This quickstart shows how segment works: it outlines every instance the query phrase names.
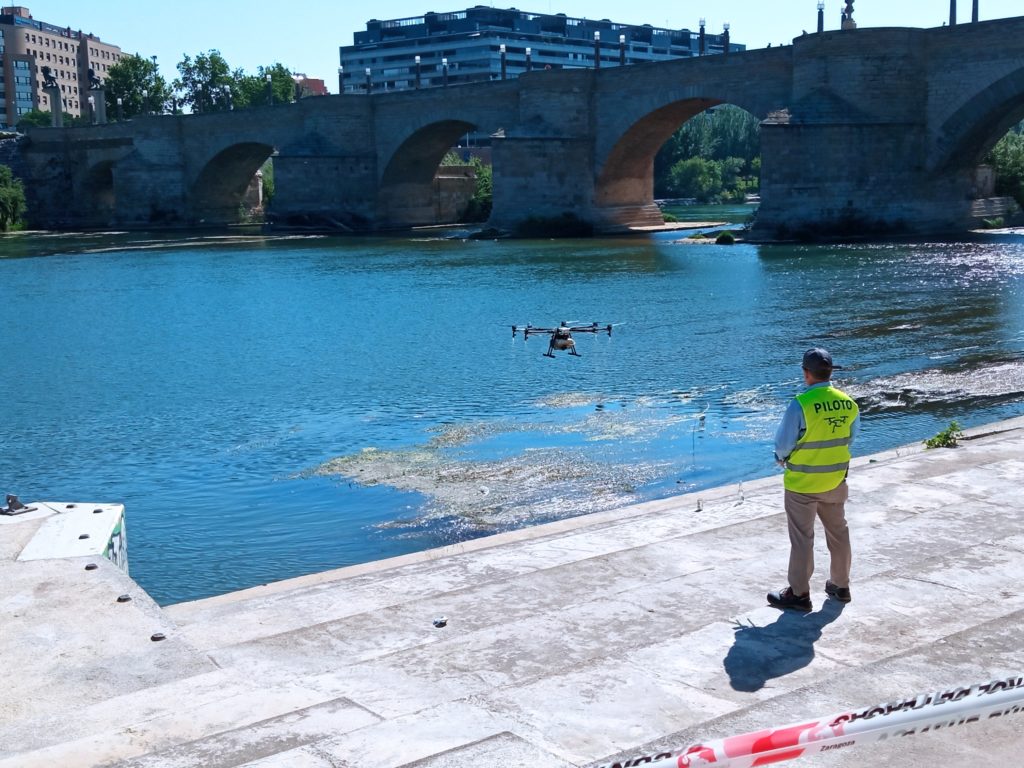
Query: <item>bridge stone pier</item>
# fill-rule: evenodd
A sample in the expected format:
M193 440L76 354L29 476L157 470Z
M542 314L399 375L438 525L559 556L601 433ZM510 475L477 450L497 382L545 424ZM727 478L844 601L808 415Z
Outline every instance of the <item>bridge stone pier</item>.
M145 117L101 126L31 129L20 150L33 226L52 228L139 228L220 225L238 220L240 201L253 174L268 157L274 156L275 193L268 212L274 223L369 231L434 223L434 178L443 155L470 131L492 134L494 203L490 226L511 230L527 219L573 214L603 232L662 222L653 198L653 157L676 129L698 113L720 104L738 105L762 120L762 201L753 232L767 238L955 231L969 225L975 167L1006 130L1024 117L1024 21L1023 17L936 29L866 28L805 35L785 47L600 70L533 71L513 80L399 92L306 99L294 104L215 114Z

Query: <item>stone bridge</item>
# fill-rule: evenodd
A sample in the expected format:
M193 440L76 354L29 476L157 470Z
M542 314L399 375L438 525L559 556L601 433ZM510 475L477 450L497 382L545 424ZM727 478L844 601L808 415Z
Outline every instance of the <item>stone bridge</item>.
M508 229L530 217L552 217L570 211L603 232L662 222L653 200L653 159L659 148L686 120L716 104L735 104L762 119L762 202L755 229L768 237L789 234L847 235L862 232L934 232L960 229L968 224L975 167L1006 130L1024 117L1024 17L934 29L880 28L837 31L801 36L789 46L717 56L594 70L533 71L513 80L379 94L331 96L245 111L181 116L151 116L102 126L31 130L20 152L34 226L53 228L140 228L221 224L235 221L248 181L268 156L274 155L275 193L270 211L277 222L324 222L361 231L433 223L434 174L443 156L468 131L492 134L494 205L490 225Z

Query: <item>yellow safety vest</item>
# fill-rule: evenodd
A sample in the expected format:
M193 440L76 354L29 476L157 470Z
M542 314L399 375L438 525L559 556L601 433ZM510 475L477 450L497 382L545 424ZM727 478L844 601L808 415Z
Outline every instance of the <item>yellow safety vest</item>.
M851 457L850 447L852 427L859 413L859 409L855 401L844 393L831 386L811 388L796 397L804 416L806 430L787 459L783 485L787 490L807 494L828 492L839 486L846 477Z

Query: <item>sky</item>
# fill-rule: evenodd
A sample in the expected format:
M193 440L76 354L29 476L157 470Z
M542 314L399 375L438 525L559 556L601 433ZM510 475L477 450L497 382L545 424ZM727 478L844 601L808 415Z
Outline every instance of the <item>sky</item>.
M418 16L429 11L456 11L477 4L589 18L607 18L615 22L697 30L700 18L705 17L708 31L720 33L723 23L729 23L732 41L755 48L788 43L803 32L816 30L817 0L634 0L627 3L608 0L509 0L503 2L440 0L378 0L365 6L353 0L202 0L149 0L140 4L137 0L24 0L34 19L91 33L128 53L157 56L161 74L169 81L177 76L176 64L184 57L217 48L232 68L254 73L257 67L279 62L293 71L324 79L332 93L337 91L338 47L352 44L354 32L364 29L369 18L388 19ZM854 17L860 27L935 27L949 21L950 0L854 0ZM980 0L981 21L1024 15L1023 0ZM825 30L838 28L845 0L825 0ZM957 0L959 23L970 22L972 0Z

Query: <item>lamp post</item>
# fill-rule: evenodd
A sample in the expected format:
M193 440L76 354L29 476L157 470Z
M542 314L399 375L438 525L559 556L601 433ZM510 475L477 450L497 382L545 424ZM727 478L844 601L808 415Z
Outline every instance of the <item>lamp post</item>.
M507 75L507 58L506 45L503 43L499 45L501 80L505 80Z
M338 91L339 95L344 93L344 66L340 65L338 68Z
M820 35L824 30L824 9L825 5L824 0L818 0L817 7L818 14L817 21L817 30Z
M973 0L972 9L972 23L978 23L979 19L979 0Z
M274 102L273 81L272 74L266 73L265 79L267 84L268 100L268 104L272 106Z
M726 56L729 54L730 48L730 38L729 34L730 24L726 22L723 26L723 51Z
M226 84L222 86L222 91L223 95L228 111L233 111L233 105L232 94L230 86Z
M117 97L117 110L118 122L123 121L123 101L122 97Z
M448 87L448 74L449 68L448 61L447 57L443 57L441 61L442 63L442 81L443 87Z
M600 66L600 31L594 30L594 68L599 70Z
M372 71L370 67L365 67L365 85L367 96L372 92Z
M142 89L142 114L149 114L149 93L148 89Z
M625 66L626 62L626 36L623 34L619 34L619 66Z
M415 73L415 88L418 89L421 87L421 55L414 55Z
M525 63L526 71L528 72L532 71L532 47L526 47L525 52Z
M704 56L706 51L706 43L705 20L704 18L700 18L699 23L699 56Z
M89 120L90 124L96 124L95 100L94 96L91 95L87 97L89 116Z

